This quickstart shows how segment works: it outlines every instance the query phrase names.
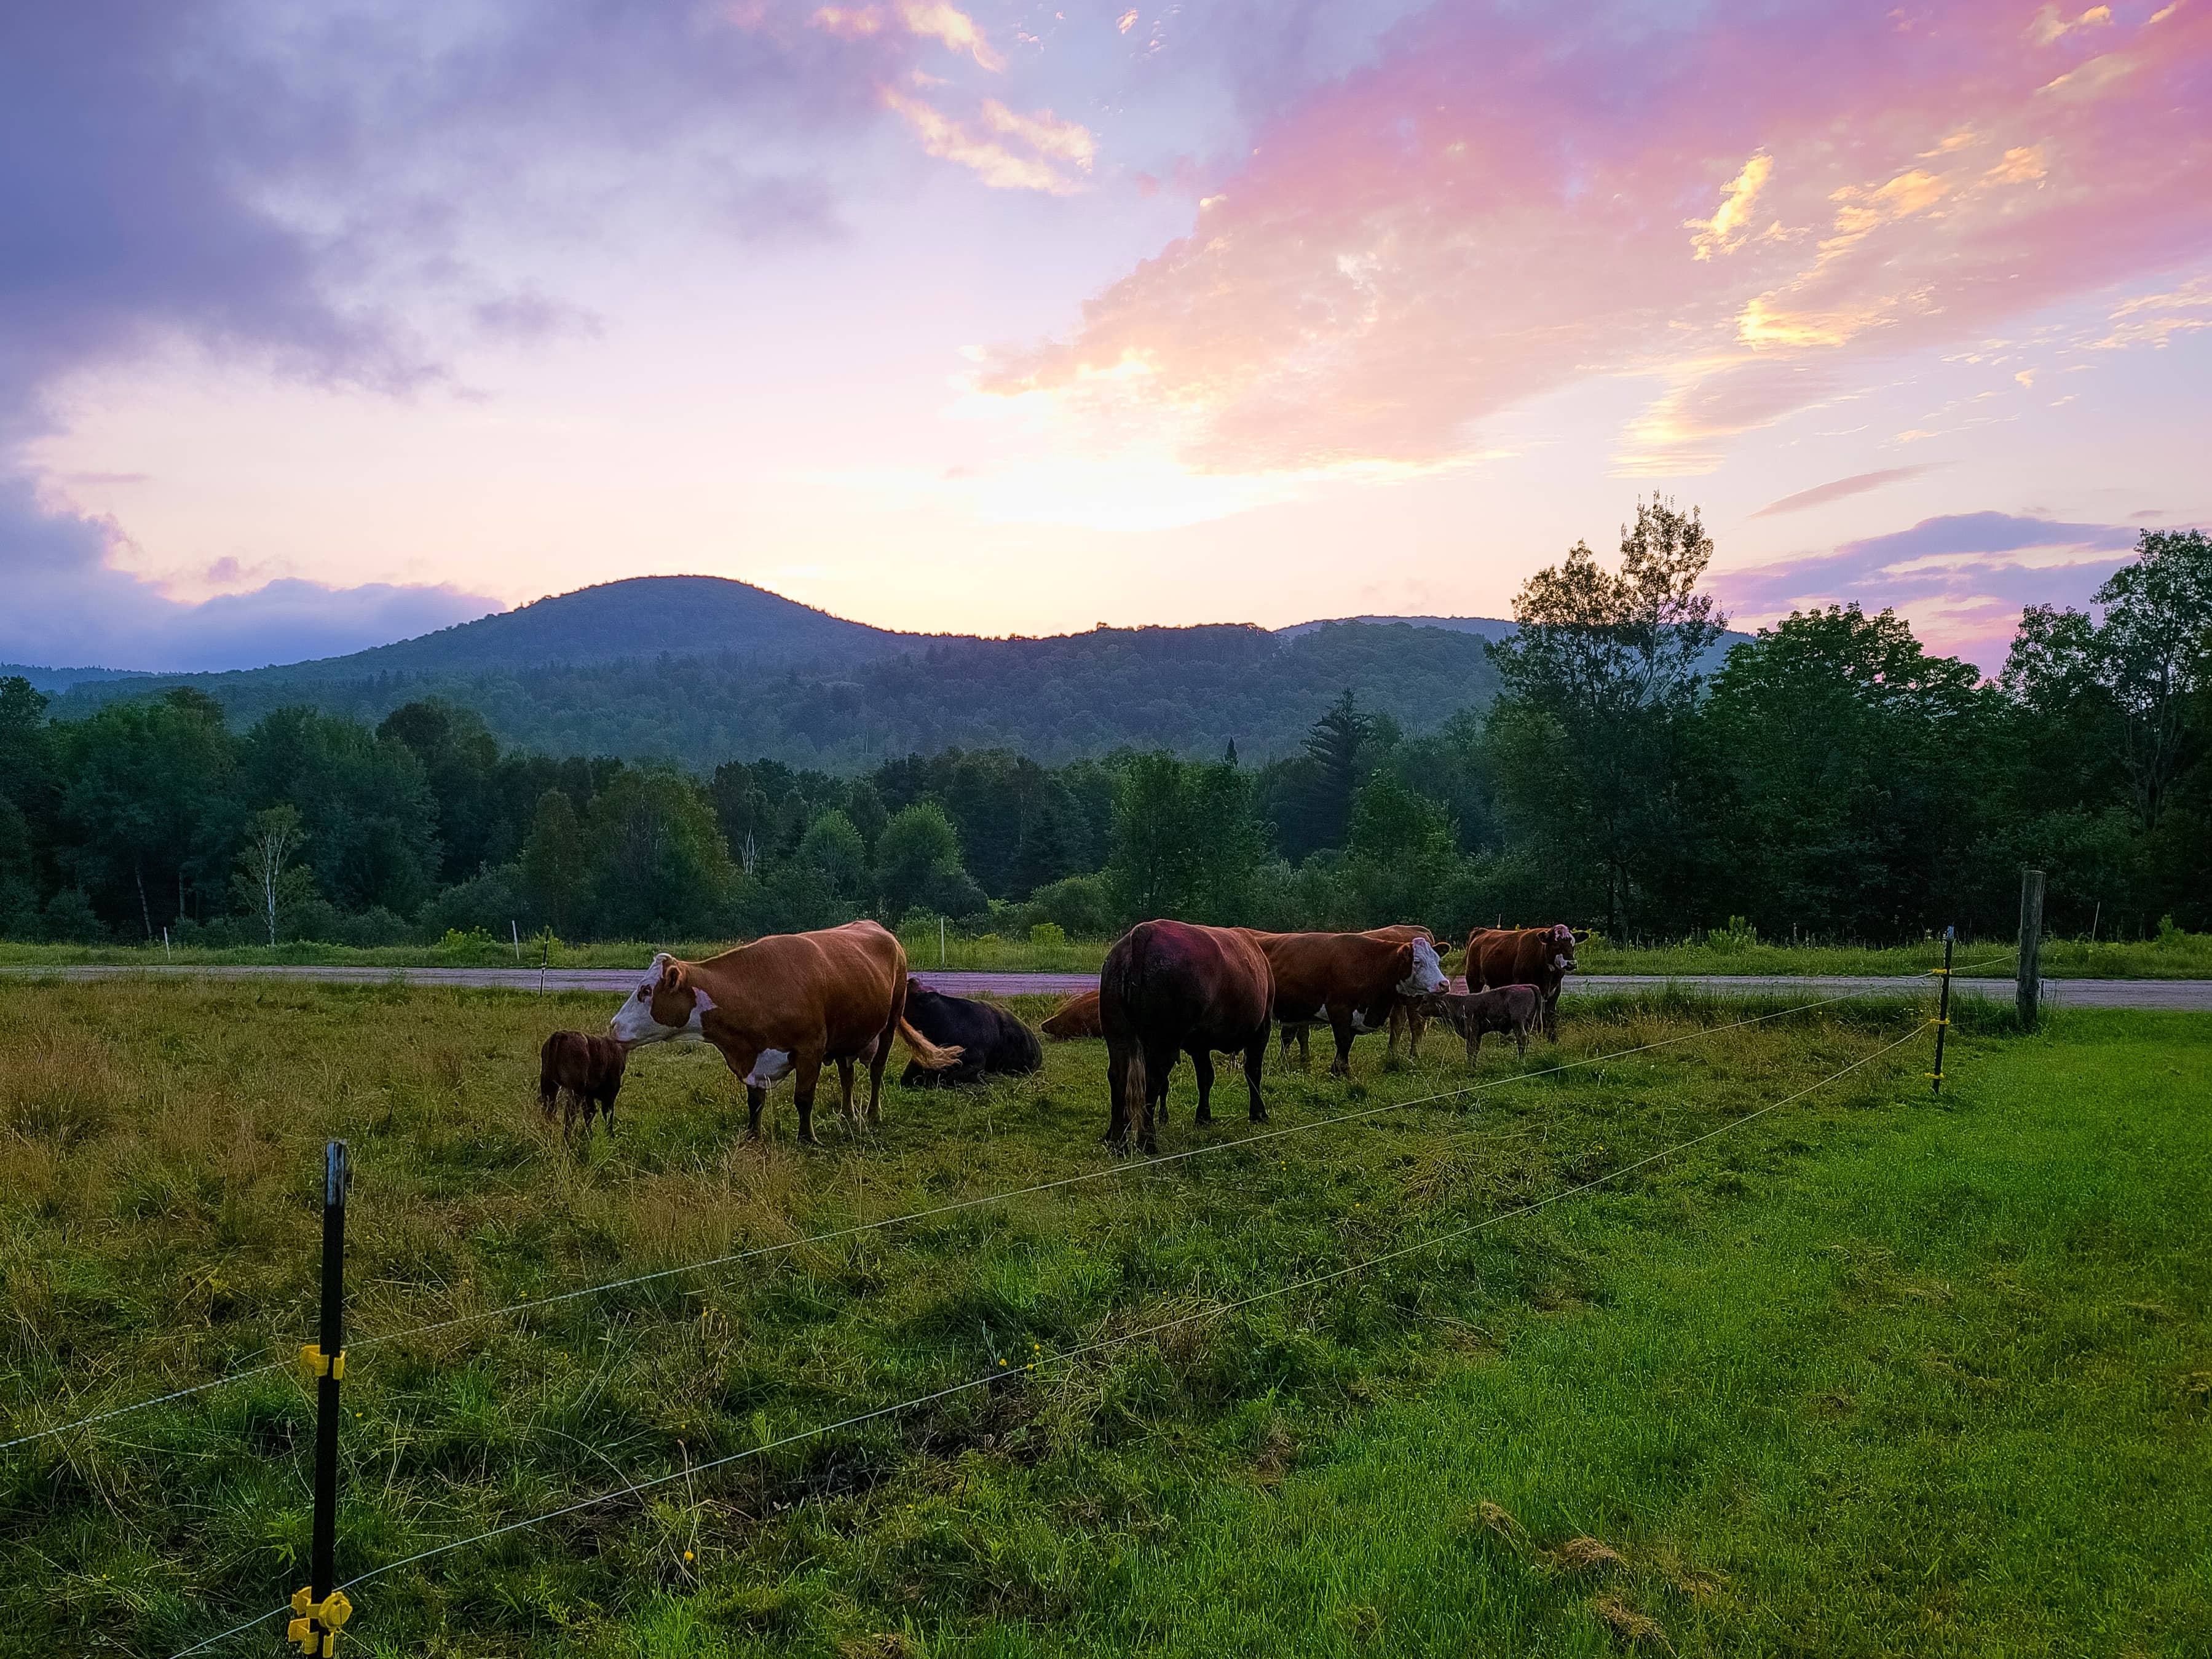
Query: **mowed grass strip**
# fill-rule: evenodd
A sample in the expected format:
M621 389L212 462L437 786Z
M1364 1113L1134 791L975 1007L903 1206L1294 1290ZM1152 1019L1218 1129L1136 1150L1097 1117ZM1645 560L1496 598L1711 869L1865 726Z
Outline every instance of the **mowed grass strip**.
M1623 1215L1620 1237L1693 1237L1844 1137L1881 1141L1922 1111L1910 1049L1684 1162L1353 1281L1032 1373L1051 1351L1212 1307L1477 1219L1724 1121L1871 1052L1911 1024L1898 1006L1827 1011L1287 1139L370 1351L349 1382L346 1572L999 1368L1009 1383L617 1502L378 1583L349 1636L388 1652L824 1651L1182 1640L1173 1620L1132 1630L1144 1553L1168 1539L1180 1560L1205 1506L1287 1475L1384 1404L1484 1376L1553 1321L1571 1328L1608 1297L1616 1240L1561 1224L1573 1212ZM359 1159L350 1266L359 1335L1101 1165L1103 1051L1055 1046L1045 1077L961 1098L893 1091L883 1133L812 1154L740 1143L741 1101L712 1054L668 1049L636 1056L618 1141L576 1156L535 1121L535 1043L554 1024L597 1025L605 1001L418 991L109 986L40 988L0 1054L8 1333L0 1391L14 1422L37 1423L296 1343L310 1322L320 1139L346 1134ZM295 1588L306 1546L306 1396L284 1376L11 1455L0 1486L0 1641L29 1651L165 1652ZM1351 1088L1290 1073L1270 1081L1281 1123L1464 1082L1455 1048L1438 1042L1420 1067L1384 1068L1370 1038ZM1688 1034L1717 1015L1676 1002L1609 1005L1570 1024L1568 1056ZM1170 1145L1246 1133L1240 1110L1195 1131L1187 1070L1179 1079ZM1381 1614L1320 1601L1308 1611L1347 1642L1372 1641Z

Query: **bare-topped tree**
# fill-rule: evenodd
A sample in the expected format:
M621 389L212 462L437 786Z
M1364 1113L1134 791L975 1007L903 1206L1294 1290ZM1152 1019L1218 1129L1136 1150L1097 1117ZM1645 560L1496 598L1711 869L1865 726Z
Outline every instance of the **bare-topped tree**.
M270 945L276 945L280 910L305 898L312 888L312 872L289 862L307 840L300 812L286 801L256 814L239 860L233 885L240 898L264 917Z

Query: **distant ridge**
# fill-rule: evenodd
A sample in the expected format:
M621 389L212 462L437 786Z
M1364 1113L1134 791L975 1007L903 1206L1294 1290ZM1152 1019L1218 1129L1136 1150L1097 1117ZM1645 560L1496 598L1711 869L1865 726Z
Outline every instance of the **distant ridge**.
M40 691L50 694L63 693L76 684L153 678L145 672L89 666L57 667L0 663L0 679L13 677L24 678Z
M1477 635L1487 640L1498 640L1513 632L1516 624L1510 620L1467 617L1364 615L1347 617L1320 619L1288 626L1273 630L1283 637L1297 637L1340 621L1372 625L1401 624Z

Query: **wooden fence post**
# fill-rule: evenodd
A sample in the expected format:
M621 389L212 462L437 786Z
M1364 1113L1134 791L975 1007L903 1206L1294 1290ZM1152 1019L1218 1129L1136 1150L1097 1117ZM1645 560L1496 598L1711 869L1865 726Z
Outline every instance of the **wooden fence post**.
M2022 868L2016 992L2018 1013L2023 1030L2032 1031L2037 1029L2039 1007L2039 952L2042 927L2045 878L2044 871Z

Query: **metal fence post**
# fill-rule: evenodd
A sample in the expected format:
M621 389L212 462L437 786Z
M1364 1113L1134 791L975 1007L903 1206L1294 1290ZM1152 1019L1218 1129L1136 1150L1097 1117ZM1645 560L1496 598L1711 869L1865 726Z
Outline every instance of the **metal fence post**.
M1944 963L1939 972L1942 979L1937 1019L1934 1069L1931 1074L1931 1094L1939 1095L1943 1074L1943 1058L1946 1037L1950 1021L1948 1012L1951 999L1953 957L1954 929L1947 926L1944 935Z
M351 1173L347 1142L332 1139L326 1146L319 1340L301 1349L302 1366L317 1379L317 1431L309 1586L294 1594L287 1640L306 1656L330 1656L335 1653L338 1632L352 1610L344 1595L333 1589L340 1392L345 1365L343 1334L344 1213Z
M2042 928L2045 878L2044 871L2022 868L2016 992L2017 1012L2023 1029L2031 1032L2037 1029L2039 1003L2039 950Z

